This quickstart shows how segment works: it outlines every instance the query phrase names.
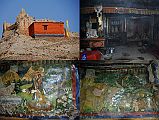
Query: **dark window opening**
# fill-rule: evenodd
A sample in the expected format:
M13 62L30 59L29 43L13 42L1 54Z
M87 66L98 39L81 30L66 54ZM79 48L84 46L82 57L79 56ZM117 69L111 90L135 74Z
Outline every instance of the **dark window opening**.
M49 25L44 25L43 24L44 30L47 30L47 26Z

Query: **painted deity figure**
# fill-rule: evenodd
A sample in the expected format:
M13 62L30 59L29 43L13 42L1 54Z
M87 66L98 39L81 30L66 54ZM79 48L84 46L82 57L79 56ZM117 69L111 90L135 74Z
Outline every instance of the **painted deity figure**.
M33 96L33 100L35 100L39 102L44 102L45 100L44 96L43 93L44 95L43 87L42 78L42 74L41 73L37 73L39 74L35 75L35 78L33 80L33 86L34 90L32 90Z

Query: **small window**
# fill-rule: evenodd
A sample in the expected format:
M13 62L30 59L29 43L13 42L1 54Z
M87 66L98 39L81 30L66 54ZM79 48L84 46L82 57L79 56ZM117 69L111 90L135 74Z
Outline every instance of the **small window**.
M44 30L47 30L47 26L49 25L44 25L43 24Z

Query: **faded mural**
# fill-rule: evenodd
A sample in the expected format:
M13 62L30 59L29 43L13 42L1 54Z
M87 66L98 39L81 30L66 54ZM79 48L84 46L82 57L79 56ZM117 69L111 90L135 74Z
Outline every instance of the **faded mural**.
M157 66L153 63L153 65L148 65L150 66L144 65L121 65L123 66L118 65L115 67L108 68L106 69L97 67L91 68L88 67L85 71L83 75L80 76L83 76L81 80L80 99L80 107L81 117L84 118L93 117L97 118L100 116L103 118L133 118L139 116L143 118L147 116L152 117L158 117L157 111L159 111L159 107L158 100L159 102L158 93L159 90L158 85L158 77L153 77L155 76L153 75L158 76L158 70Z
M1 70L0 77L0 114L2 115L17 116L72 116L76 109L76 105L73 102L72 80L71 73L71 64L66 62L67 63L61 63L37 64L27 64L27 61L24 65L23 62L20 64L10 65L10 69L6 71Z

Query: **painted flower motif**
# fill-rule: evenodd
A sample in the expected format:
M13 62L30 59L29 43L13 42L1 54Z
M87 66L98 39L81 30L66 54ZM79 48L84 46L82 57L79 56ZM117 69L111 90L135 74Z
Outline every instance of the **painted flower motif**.
M63 105L65 108L67 105L66 101Z
M62 103L62 100L61 99L57 99L57 103Z
M25 94L26 90L27 89L22 89L22 93L23 91Z
M67 101L67 96L65 94L63 97L62 95L62 100Z

